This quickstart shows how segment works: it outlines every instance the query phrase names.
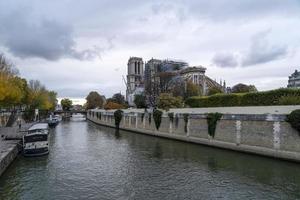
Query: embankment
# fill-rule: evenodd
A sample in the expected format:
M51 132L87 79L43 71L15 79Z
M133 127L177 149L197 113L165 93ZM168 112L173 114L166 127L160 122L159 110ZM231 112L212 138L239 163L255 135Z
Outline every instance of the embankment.
M144 111L136 109L132 110L124 110L123 118L120 124L120 129L156 136L201 144L221 148L250 153L288 160L300 162L300 136L297 131L292 128L285 120L287 114L296 109L300 108L299 106L272 106L268 107L246 107L195 109L178 109L170 110L169 113L174 113L174 117L170 117L168 113L164 113L161 119L161 125L157 131L152 114L144 113ZM87 119L97 124L106 126L115 127L113 111L99 110L95 109L89 111L87 115ZM214 138L208 134L207 113L212 113L219 112L223 114L221 119L217 123ZM187 120L184 119L184 114L187 114Z

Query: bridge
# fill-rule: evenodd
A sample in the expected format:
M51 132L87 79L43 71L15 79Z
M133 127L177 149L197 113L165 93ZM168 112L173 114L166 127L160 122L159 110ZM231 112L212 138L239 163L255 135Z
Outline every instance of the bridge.
M87 113L87 111L85 110L72 110L68 111L59 110L52 112L55 114L60 114L67 115L78 114L76 113L81 114L82 114L86 115Z

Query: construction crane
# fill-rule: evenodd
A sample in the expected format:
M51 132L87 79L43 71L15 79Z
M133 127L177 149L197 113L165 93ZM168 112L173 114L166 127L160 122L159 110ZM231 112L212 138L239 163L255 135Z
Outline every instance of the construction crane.
M122 77L122 78L125 84L127 90L128 90L128 86L125 78L123 74Z

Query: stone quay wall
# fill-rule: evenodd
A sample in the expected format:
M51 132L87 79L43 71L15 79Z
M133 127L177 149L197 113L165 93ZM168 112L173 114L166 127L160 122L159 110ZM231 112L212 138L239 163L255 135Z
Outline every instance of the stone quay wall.
M17 156L20 150L20 142L19 140L15 140L3 141L0 140L0 177L3 173L14 160Z
M208 134L207 115L199 110L194 112L190 109L187 125L184 120L183 113L189 113L184 109L180 110L176 108L173 121L169 117L167 113L163 113L161 125L157 131L152 115L143 113L143 110L124 110L123 118L120 124L120 129L156 136L173 139L221 148L250 153L282 159L293 161L300 162L300 136L297 131L292 128L285 120L288 113L299 107L287 107L278 109L273 107L264 109L260 107L261 113L251 114L251 110L256 108L250 106L248 110L244 108L243 112L248 114L240 114L236 108L231 113L229 107L217 123L214 139ZM111 127L115 127L114 117L113 115L114 111L107 111L94 109L87 112L87 119L97 124ZM266 109L270 113L263 113ZM219 109L213 109L214 112Z

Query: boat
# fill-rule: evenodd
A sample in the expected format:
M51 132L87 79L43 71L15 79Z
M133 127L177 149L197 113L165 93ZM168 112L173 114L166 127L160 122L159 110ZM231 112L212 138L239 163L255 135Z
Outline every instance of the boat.
M23 155L26 156L40 156L45 155L49 153L49 127L47 123L37 123L32 126L28 129L26 133L23 137Z
M47 120L47 122L50 128L51 127L55 127L59 122L60 121L58 117L56 116L54 116L50 115L50 116Z

